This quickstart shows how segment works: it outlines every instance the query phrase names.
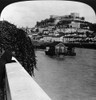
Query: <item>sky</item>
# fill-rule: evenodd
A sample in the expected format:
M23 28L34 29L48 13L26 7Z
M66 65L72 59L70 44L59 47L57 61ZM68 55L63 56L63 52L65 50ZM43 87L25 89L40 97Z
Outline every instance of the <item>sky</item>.
M29 27L31 28L35 26L37 21L39 21L43 20L47 18L50 18L50 15L59 15L57 16L69 15L71 13L75 12L80 14L80 17L85 17L85 20L89 22L96 23L96 17L95 12L89 5L82 3L70 1L23 1L25 2L20 2L11 4L4 8L4 10L2 11L0 20L6 20L13 24L17 25L19 27Z

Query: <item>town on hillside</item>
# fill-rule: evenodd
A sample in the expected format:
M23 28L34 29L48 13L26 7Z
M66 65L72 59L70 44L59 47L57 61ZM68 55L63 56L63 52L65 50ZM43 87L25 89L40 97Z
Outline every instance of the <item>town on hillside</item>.
M26 28L25 31L27 31L28 34L33 41L46 42L51 42L56 41L56 42L58 41L66 43L71 43L69 42L74 43L74 42L76 43L80 42L80 43L84 42L85 43L92 43L96 42L96 23L92 23L85 20L85 17L80 17L79 13L71 13L68 15L61 16L57 15L50 15L50 18L45 19L40 21L39 23L38 20L35 26L36 27L30 28Z

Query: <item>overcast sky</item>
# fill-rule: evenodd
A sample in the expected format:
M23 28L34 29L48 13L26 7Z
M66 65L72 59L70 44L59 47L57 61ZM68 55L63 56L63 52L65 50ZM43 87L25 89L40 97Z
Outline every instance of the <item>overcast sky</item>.
M1 20L3 20L3 19L8 21L18 26L23 27L21 26L26 27L26 26L30 27L34 27L34 26L38 20L39 21L46 19L44 18L49 18L51 14L52 15L59 15L59 16L63 15L67 15L71 13L71 12L75 12L80 14L80 17L85 17L85 20L93 23L96 23L96 16L94 10L89 6L83 3L74 2L66 1L27 1L25 2L21 2L12 4L7 6L2 12L1 16Z

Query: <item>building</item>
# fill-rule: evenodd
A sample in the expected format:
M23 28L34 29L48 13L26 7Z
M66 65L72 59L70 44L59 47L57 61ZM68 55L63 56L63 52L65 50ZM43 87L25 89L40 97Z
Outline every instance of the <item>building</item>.
M63 42L63 36L47 36L49 35L45 36L41 39L45 42Z
M54 15L50 15L50 19L51 18L55 19L56 22L66 20L70 21L69 20L73 21L71 20L84 21L86 19L84 17L80 17L79 13L72 13L69 15L60 16Z
M52 41L61 41L59 35L60 37L61 33L63 33L62 36L63 36L67 35L66 36L64 40L64 41L68 41L67 42L69 41L67 40L72 41L74 40L74 42L76 38L76 40L78 39L79 41L82 37L83 40L83 38L87 38L86 34L88 34L86 33L90 34L94 33L90 30L90 25L91 27L92 23L86 22L84 17L80 17L79 13L71 13L68 15L61 16L55 15L50 15L50 18L48 19L42 20L40 23L39 21L37 26L36 24L36 26L42 34L46 35L48 36L44 37L44 42L45 40ZM73 35L73 33L77 35L78 38L75 37L73 40L73 37L76 35Z

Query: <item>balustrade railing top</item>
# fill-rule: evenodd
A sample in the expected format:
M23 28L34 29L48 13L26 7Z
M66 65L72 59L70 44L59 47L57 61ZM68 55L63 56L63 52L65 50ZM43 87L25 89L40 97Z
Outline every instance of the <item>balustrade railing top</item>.
M42 89L34 80L25 70L19 62L13 57L12 59L16 61L16 62L6 64L6 100L51 100L50 98Z

